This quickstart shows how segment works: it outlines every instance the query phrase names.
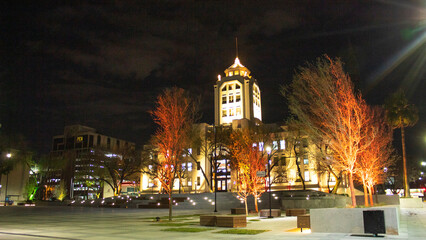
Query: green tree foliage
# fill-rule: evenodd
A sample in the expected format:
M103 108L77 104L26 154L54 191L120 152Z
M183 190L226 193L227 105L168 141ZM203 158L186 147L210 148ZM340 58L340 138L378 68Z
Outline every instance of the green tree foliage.
M413 105L409 103L406 97L404 92L401 90L392 95L387 99L385 103L386 115L387 119L390 124L394 129L399 128L401 129L402 154L403 156L403 175L404 193L405 197L410 197L410 193L408 180L407 165L406 151L405 140L405 128L407 127L414 126L417 122L419 118L417 108Z

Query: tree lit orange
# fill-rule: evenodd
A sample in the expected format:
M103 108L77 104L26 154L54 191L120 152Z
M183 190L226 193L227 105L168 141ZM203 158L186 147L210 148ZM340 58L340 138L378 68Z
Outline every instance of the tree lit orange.
M173 201L172 196L172 192L175 179L178 177L177 173L181 171L183 160L184 147L185 148L189 147L189 132L194 121L195 107L192 100L183 89L175 88L165 90L162 94L158 96L156 109L151 112L152 115L155 122L159 126L154 136L153 143L157 147L159 155L161 158L157 165L156 177L161 183L161 187L169 196L169 219L172 220L172 205Z

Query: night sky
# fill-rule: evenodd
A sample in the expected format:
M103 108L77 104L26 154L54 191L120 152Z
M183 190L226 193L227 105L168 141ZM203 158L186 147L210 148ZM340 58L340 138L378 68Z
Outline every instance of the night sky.
M295 68L324 54L341 58L357 87L370 104L384 104L384 99L399 88L404 88L410 101L419 108L420 119L416 126L407 130L408 154L417 160L426 159L425 87L426 81L426 1L410 1L221 1L118 1L68 1L72 4L61 4L56 1L34 1L27 4L13 4L1 3L0 74L0 119L2 133L22 133L28 140L31 147L38 152L47 153L50 149L52 136L62 134L65 125L81 124L96 128L100 133L136 142L139 146L147 141L155 128L149 112L154 106L155 98L164 88L175 86L187 89L195 96L201 96L202 122L213 123L213 86L219 74L232 64L236 56L235 37L238 37L240 62L251 70L253 76L258 80L262 93L263 120L267 123L284 121L288 115L285 99L279 93L280 86L290 83ZM395 144L399 148L399 129Z

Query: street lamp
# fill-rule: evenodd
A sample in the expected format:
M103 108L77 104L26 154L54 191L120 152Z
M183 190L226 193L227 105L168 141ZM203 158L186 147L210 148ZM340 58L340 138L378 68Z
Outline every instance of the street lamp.
M268 218L273 218L272 213L271 215L272 210L271 208L272 206L271 186L271 181L270 174L271 176L270 161L271 147L269 146L267 146L266 149L268 156L267 160L268 162L268 182L269 186L268 191L269 189L269 214Z
M426 162L422 161L421 164L422 166L426 166Z
M8 184L8 180L9 170L7 173L6 185L5 192L5 199L4 206L8 205L7 204L7 199L8 201L7 196ZM11 153L7 153L6 156L9 160L12 156L12 155Z

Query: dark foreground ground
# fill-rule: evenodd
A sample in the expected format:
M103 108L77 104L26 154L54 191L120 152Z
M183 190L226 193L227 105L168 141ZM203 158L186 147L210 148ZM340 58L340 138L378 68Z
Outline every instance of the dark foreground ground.
M216 232L223 230L222 228L210 228L206 231L197 233L187 232L170 232L161 230L169 228L182 228L186 227L197 228L203 228L198 225L199 216L188 216L175 219L179 226L166 226L162 223L155 223L152 219L158 216L162 218L168 214L168 210L158 209L119 209L72 207L31 207L12 206L8 207L0 207L0 240L55 239L100 239L104 240L113 239L150 239L163 240L170 239L174 240L185 239L301 239L370 239L365 237L356 237L349 234L309 233L301 233L296 227L296 217L285 217L270 219L260 219L254 216L248 218L247 229L270 230L267 232L256 235L221 234ZM419 208L415 209L400 209L400 236L385 235L385 239L426 239L426 208ZM181 210L173 212L175 216L211 213L206 211L194 210Z

